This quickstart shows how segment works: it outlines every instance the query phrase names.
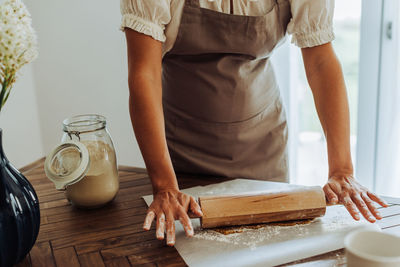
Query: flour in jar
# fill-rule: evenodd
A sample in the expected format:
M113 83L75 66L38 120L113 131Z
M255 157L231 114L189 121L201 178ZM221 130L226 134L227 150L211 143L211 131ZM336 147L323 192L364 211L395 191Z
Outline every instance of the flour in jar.
M88 141L86 140L81 142L88 148L90 160L89 170L84 178L78 182L67 187L66 192L67 197L75 206L90 208L101 206L113 200L119 189L119 180L116 162L116 157L114 149L109 145L102 141Z

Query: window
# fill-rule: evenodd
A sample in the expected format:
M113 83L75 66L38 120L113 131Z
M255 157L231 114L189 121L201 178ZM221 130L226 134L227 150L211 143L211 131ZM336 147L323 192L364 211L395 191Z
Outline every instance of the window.
M298 132L292 134L292 138L296 138L297 148L295 170L291 170L295 178L294 182L301 184L312 185L322 185L327 182L328 170L326 143L322 129L316 111L311 91L308 85L300 51L296 47L292 54L297 60L297 73L296 82L293 82L291 92L297 96L297 110L298 108L297 120L293 120L299 124L294 127ZM334 21L334 28L336 37L333 45L342 65L348 92L351 120L351 144L353 160L356 156L357 116L358 92L358 80L360 36L361 0L354 0L350 1L342 0L337 0L336 3Z
M357 178L364 185L380 194L400 196L400 28L400 2L396 0L375 1L347 0L336 0L334 24L336 38L333 44L342 66L347 87L351 114L351 145L353 161ZM287 42L279 48L272 59L276 68L277 76L282 92L288 116L289 132L289 147L291 182L308 185L322 185L327 181L328 169L326 143L315 108L311 91L307 83L300 50Z
M358 177L380 194L387 195L400 196L400 79L400 42L399 38L400 10L400 3L396 0L385 0L363 4L363 22L362 37L363 41L361 45L362 62L360 70L362 90L360 91L359 124L359 139L357 167Z

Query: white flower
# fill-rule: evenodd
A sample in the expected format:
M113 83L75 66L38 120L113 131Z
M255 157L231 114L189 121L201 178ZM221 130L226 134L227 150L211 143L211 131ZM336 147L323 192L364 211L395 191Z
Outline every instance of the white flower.
M4 69L9 68L16 73L22 66L30 62L36 58L38 53L37 50L37 44L36 35L31 25L31 17L26 7L21 0L5 0L0 6L0 66Z
M24 65L30 62L36 58L38 53L36 35L31 25L31 17L26 7L21 0L0 0L0 27L0 84L1 88L0 95L0 110L2 109L9 96L12 86L15 81L18 70Z

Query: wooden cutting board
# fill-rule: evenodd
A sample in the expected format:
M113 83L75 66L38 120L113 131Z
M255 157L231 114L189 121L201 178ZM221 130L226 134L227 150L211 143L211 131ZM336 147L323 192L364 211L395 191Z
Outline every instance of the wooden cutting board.
M343 242L345 235L351 231L365 227L369 227L373 229L378 229L377 225L368 223L364 220L356 223L342 206L327 207L326 215L313 221L282 225L276 224L234 228L230 228L222 230L201 230L199 219L193 219L192 222L195 229L195 235L192 239L186 237L180 223L176 222L177 237L175 246L182 257L189 266L273 266L286 263L343 248ZM237 179L232 181L206 186L200 186L187 189L182 191L194 196L215 195L242 193L271 192L302 187L300 186L280 183L242 179ZM149 205L152 200L152 196L144 196L145 201Z

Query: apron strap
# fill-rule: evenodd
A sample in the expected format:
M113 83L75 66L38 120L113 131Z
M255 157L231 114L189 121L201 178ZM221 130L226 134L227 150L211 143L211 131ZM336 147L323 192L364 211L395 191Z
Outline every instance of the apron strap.
M186 4L189 4L196 7L200 7L200 3L199 1L201 0L186 0ZM214 1L216 0L212 0Z
M201 0L186 0L186 3L192 4L191 5L196 7L200 7L200 3L198 2ZM259 0L248 0L251 2L256 2ZM209 2L213 2L217 0L208 0ZM276 3L278 3L278 0L275 0Z

